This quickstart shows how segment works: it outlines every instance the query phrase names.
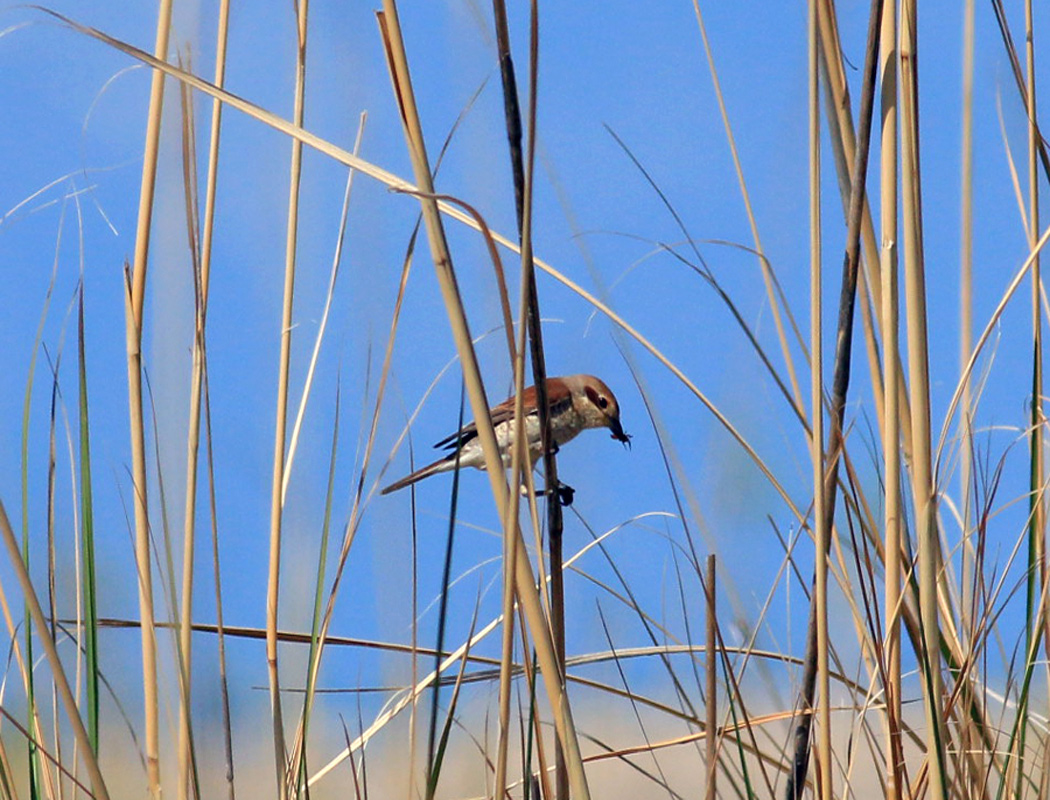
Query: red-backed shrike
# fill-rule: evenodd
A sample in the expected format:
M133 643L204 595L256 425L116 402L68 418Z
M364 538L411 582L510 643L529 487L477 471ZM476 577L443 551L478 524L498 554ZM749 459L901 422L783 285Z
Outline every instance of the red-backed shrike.
M556 448L570 441L587 428L610 428L613 438L629 446L630 439L621 426L617 400L606 384L596 377L589 375L573 375L546 379L551 434ZM472 422L434 446L452 451L443 458L410 474L383 489L383 495L396 491L432 475L455 470L458 458L459 466L485 469L484 453L477 435L476 424ZM489 410L504 465L511 466L516 427L514 417L515 398L513 397ZM523 406L530 466L543 456L542 439L535 387L530 385L523 393ZM563 502L571 502L571 488L558 487Z

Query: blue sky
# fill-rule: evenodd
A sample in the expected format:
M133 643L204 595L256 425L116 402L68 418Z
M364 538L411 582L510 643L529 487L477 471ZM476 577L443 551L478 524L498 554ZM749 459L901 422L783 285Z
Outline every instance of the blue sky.
M810 472L804 437L724 306L703 280L653 245L682 242L677 225L605 127L613 129L655 179L778 366L782 363L754 256L706 240L752 243L691 4L541 4L540 132L535 253L606 301L676 362L754 444L801 507L808 503ZM62 350L61 385L71 415L75 393L75 328L68 314L83 258L99 548L112 575L132 575L122 264L133 251L149 73L130 59L26 7L7 6L0 17L0 105L7 109L0 139L0 215L59 180L0 223L0 257L5 299L0 326L0 497L18 526L20 425L27 372L53 266L57 277L42 337L52 357ZM225 112L208 335L227 622L262 627L289 152L288 139L236 111ZM285 627L306 625L302 580L310 582L323 506L335 393L343 392L335 522L347 519L357 443L370 414L402 258L418 204L360 175L355 182L342 270L286 508ZM705 3L705 19L766 252L804 329L808 319L808 229L804 4ZM495 230L513 232L513 203L487 5L406 2L400 11L424 127L433 152L478 87L485 86L454 140L436 186L477 206ZM553 281L539 278L550 373L599 373L619 396L631 452L598 434L583 435L559 456L561 477L577 489L576 509L599 533L645 512L675 512L655 437L610 323ZM629 343L699 498L707 529L750 615L761 606L783 556L769 525L793 531L791 513L705 409L640 348ZM957 4L930 3L920 10L923 169L935 432L957 380L961 13ZM192 299L181 190L177 96L169 85L147 304L147 358L172 529L180 530ZM361 156L406 178L411 173L369 4L311 4L305 127L349 149L361 111L369 112ZM975 135L975 321L979 332L1027 251L995 105L1020 162L1026 124L990 8L978 6ZM336 633L404 640L408 637L409 497L404 493L372 500L353 549ZM454 351L426 247L416 252L377 443L381 465L409 415ZM327 284L347 170L309 150L304 161L292 397L298 399ZM227 88L275 113L290 115L295 51L290 2L234 7ZM1030 402L1027 287L1002 320L988 391L978 415L993 460L1014 443ZM654 613L675 605L670 538L683 543L681 524L655 516L614 536L608 546ZM479 236L450 221L449 239L475 335L500 324L491 268ZM457 573L498 555L497 523L483 475L464 475L455 565ZM37 576L42 578L49 372L42 352L30 408L30 508ZM437 587L450 481L438 477L419 486L420 597L431 598ZM48 6L145 49L152 49L155 7L61 2ZM456 425L459 385L455 368L437 384L411 429L417 462ZM844 230L830 150L824 152L827 353L830 353ZM215 5L179 5L178 43L189 42L198 73L212 74ZM570 651L604 650L590 583L571 579ZM772 606L766 643L801 651L801 596L796 587ZM867 3L839 4L853 96L858 93ZM510 382L501 335L492 335L478 347L491 400L503 399ZM864 359L857 351L850 414L862 436L875 425ZM489 562L457 592L453 638L464 635L476 592L499 573ZM126 579L106 583L101 602L104 615L136 617L135 586ZM69 469L59 455L58 535L72 547ZM262 647L248 644L235 655L244 686L265 683ZM369 662L340 655L335 683L379 681ZM526 7L514 3L511 24L520 76L526 68ZM599 591L624 643L638 643L638 624ZM1025 490L1023 448L1014 448L1006 490L1011 499ZM996 533L1005 554L1019 529L1020 517L1007 513ZM590 538L572 514L567 519L567 551L581 548ZM196 98L201 170L211 103ZM210 587L201 583L198 617L213 619ZM407 449L400 449L386 478L408 471ZM602 560L593 552L582 565L608 579ZM498 590L483 601L488 615L498 607ZM516 286L515 258L505 258L512 286Z

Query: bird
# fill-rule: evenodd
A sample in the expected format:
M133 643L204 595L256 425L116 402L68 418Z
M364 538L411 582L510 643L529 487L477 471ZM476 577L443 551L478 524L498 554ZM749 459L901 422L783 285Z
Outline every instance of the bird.
M619 405L614 394L602 380L592 375L578 374L548 378L546 382L550 427L555 452L585 429L609 428L612 438L630 447L631 436L625 433L621 424ZM433 447L450 451L447 455L385 487L380 494L388 495L433 475L454 470L458 466L485 470L485 460L475 421L436 443ZM504 467L511 466L516 427L514 418L515 400L513 396L489 410ZM535 386L530 386L523 391L523 409L530 466L534 466L543 454L542 438ZM561 485L555 489L563 505L571 505L573 490L569 486Z

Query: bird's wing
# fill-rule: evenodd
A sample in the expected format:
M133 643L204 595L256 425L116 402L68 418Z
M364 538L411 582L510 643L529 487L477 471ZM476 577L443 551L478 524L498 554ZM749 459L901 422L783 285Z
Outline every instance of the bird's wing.
M551 414L561 413L572 402L571 391L559 380L548 381L548 405ZM435 448L442 448L454 451L478 436L476 422L471 422L457 432L446 437L434 445ZM490 409L490 416L493 426L497 426L512 419L514 414L515 397L511 397ZM523 395L525 408L532 409L525 412L526 418L536 414L536 393L534 385L525 389Z

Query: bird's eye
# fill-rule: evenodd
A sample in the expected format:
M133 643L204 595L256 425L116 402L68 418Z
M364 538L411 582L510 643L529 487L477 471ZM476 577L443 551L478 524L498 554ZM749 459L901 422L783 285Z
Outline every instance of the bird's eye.
M605 409L608 407L609 403L606 397L602 396L599 396L598 403L601 409Z

